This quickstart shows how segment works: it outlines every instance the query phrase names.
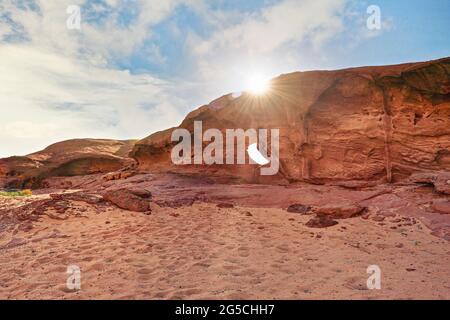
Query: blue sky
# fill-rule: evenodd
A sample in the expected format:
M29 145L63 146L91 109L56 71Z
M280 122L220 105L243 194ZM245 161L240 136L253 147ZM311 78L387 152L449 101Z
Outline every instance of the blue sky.
M177 125L189 111L224 94L246 89L255 73L269 79L279 74L301 70L332 69L365 65L380 65L427 60L450 56L450 0L246 0L59 0L0 0L0 157L33 152L59 140L84 137L125 139L142 138L153 132ZM69 16L66 11L69 4L81 7L81 30L69 30L66 25ZM381 30L368 30L366 23L369 16L366 11L369 5L377 5L381 11Z
M362 41L354 45L352 34L360 26L356 20L350 21L346 27L350 28L325 47L332 51L333 55L324 54L320 59L316 59L312 53L308 65L299 61L298 68L302 70L308 69L335 68L365 65L379 65L399 63L409 61L427 60L450 55L450 42L448 34L450 27L450 3L446 0L435 0L427 1L423 0L399 1L385 0L383 1L360 1L351 4L352 9L361 14L362 18L367 18L366 9L370 4L377 4L382 10L382 19L387 19L388 30L381 32L368 41ZM177 76L190 71L186 64L186 58L190 54L186 50L185 38L175 36L170 30L175 24L178 29L185 30L198 34L206 38L214 32L197 12L188 6L182 5L175 10L173 15L153 29L159 35L148 41L145 45L158 47L162 56L166 58L165 63L145 59L145 54L139 49L131 56L127 57L119 63L119 67L128 68L136 72L153 72L165 77ZM275 4L281 1L230 1L215 1L211 8L218 10L237 10L250 14L257 12L270 4Z

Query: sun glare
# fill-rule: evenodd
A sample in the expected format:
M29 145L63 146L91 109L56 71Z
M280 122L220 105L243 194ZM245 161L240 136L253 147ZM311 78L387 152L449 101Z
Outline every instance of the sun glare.
M268 79L261 74L256 74L254 75L248 79L247 84L247 90L253 94L256 95L261 95L265 94L268 90L270 86L269 83L270 83Z

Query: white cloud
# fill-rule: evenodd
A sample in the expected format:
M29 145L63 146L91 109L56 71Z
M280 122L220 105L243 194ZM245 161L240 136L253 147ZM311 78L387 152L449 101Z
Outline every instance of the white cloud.
M116 56L125 56L131 53L148 38L151 37L151 27L165 19L182 0L139 0L134 2L124 1L107 1L105 5L95 4L91 5L88 0L36 0L39 10L20 10L14 0L4 0L2 11L9 14L12 20L24 27L24 32L31 40L33 45L67 55L73 55L83 58L88 58L92 55L106 59ZM81 13L81 31L66 29L66 21L68 17L66 10L69 5L78 5L82 8ZM135 12L137 16L127 25L120 24L119 17L124 11ZM107 17L101 20L102 15ZM99 59L92 62L103 60Z
M203 0L138 0L134 1L106 0L93 5L87 0L36 0L36 7L33 0L0 0L0 112L0 157L13 154L26 154L63 139L82 137L125 138L139 138L179 123L187 110L231 91L243 89L246 79L254 73L261 73L269 77L307 67L304 54L299 48L306 44L316 49L344 30L345 6L353 0L282 0L273 2L252 13L240 12L236 9L213 9L210 2ZM147 73L138 75L113 67L118 60L125 60L137 50L151 57L153 63L170 63L156 44L150 41L156 36L154 27L173 15L182 3L194 11L211 32L197 33L192 29L177 30L172 22L175 40L187 39L184 59L188 66L184 73L163 81L156 75ZM67 5L81 5L82 30L66 30ZM131 19L124 23L121 19L125 10Z
M324 0L320 1L312 0L287 0L264 9L257 15L251 15L238 24L232 26L228 28L219 30L212 38L200 43L196 50L200 54L214 54L214 50L223 50L225 47L227 51L242 50L240 49L250 50L255 53L270 53L282 46L291 43L295 44L304 41L306 37L310 37L314 41L322 41L342 31L342 22L338 14L343 10L346 1L342 0Z
M75 60L39 50L29 46L3 45L0 48L0 61L9 61L0 65L0 111L2 115L0 119L0 156L28 153L36 148L36 143L40 147L59 140L77 137L132 138L146 136L149 132L164 129L167 125L179 122L182 118L175 107L178 102L167 93L172 90L169 84L148 75L133 75L128 72L97 67Z
M346 6L350 0L285 0L264 8L257 12L240 16L240 21L229 24L226 19L216 19L211 22L216 30L210 37L203 39L192 33L189 42L197 64L198 76L205 81L212 81L223 84L227 90L236 90L245 87L246 78L256 73L264 73L270 78L282 73L306 68L304 55L298 46L307 44L313 48L319 49L323 43L344 31L344 14ZM226 13L222 12L221 16L226 16ZM217 94L217 92L212 89L213 94Z
M82 21L82 31L70 31L65 28L67 16L66 9L69 4L86 5L85 1L79 0L62 1L44 0L37 1L39 10L18 8L13 1L0 2L2 12L7 13L11 19L0 21L0 37L12 33L11 21L29 41L21 44L0 42L0 84L0 157L15 154L26 154L60 140L78 137L141 138L154 131L161 130L182 120L182 116L176 109L180 102L170 94L173 90L170 84L148 74L134 75L127 71L108 68L107 63L112 55L127 56L150 35L149 26L158 22L170 13L177 1L142 1L138 2L139 16L128 26L119 26L115 13L103 24L91 24ZM107 4L117 11L124 5L121 1L108 1ZM105 8L97 7L97 11ZM155 55L159 52L154 48Z

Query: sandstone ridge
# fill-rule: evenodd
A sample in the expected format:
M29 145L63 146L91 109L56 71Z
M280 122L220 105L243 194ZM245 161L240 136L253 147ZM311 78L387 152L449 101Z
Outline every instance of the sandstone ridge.
M114 171L133 164L135 162L127 156L134 145L134 141L124 141L100 139L75 139L56 143L41 151L25 156L16 156L4 159L0 159L0 187L13 188L33 188L42 187L45 180L50 177L63 177L80 176Z

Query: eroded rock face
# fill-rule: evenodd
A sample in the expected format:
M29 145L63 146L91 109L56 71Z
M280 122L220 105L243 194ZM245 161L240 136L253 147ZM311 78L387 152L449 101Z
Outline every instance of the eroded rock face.
M179 172L220 177L231 180L251 182L281 182L304 181L319 183L342 181L364 181L387 182L401 180L416 172L450 171L450 57L436 61L381 67L367 67L333 71L299 72L283 75L273 80L271 92L265 96L257 97L245 93L238 97L227 95L190 113L179 127L193 132L193 121L203 121L203 131L215 127L224 133L226 129L236 129L263 128L280 130L280 172L277 176L261 177L256 165L175 166L170 159L170 152L175 143L171 141L171 134L174 128L154 134L136 143L131 155L137 160L141 169Z
M409 182L418 183L433 185L434 189L438 192L444 194L450 195L450 172L440 171L442 172L431 172L414 174L409 178Z
M134 141L101 140L99 139L77 139L60 142L50 146L43 150L23 157L13 157L0 159L0 187L23 188L35 188L42 187L42 183L46 178L53 177L61 177L80 176L98 173L105 173L115 171L120 169L127 165L131 165L135 162L128 155L134 145Z

